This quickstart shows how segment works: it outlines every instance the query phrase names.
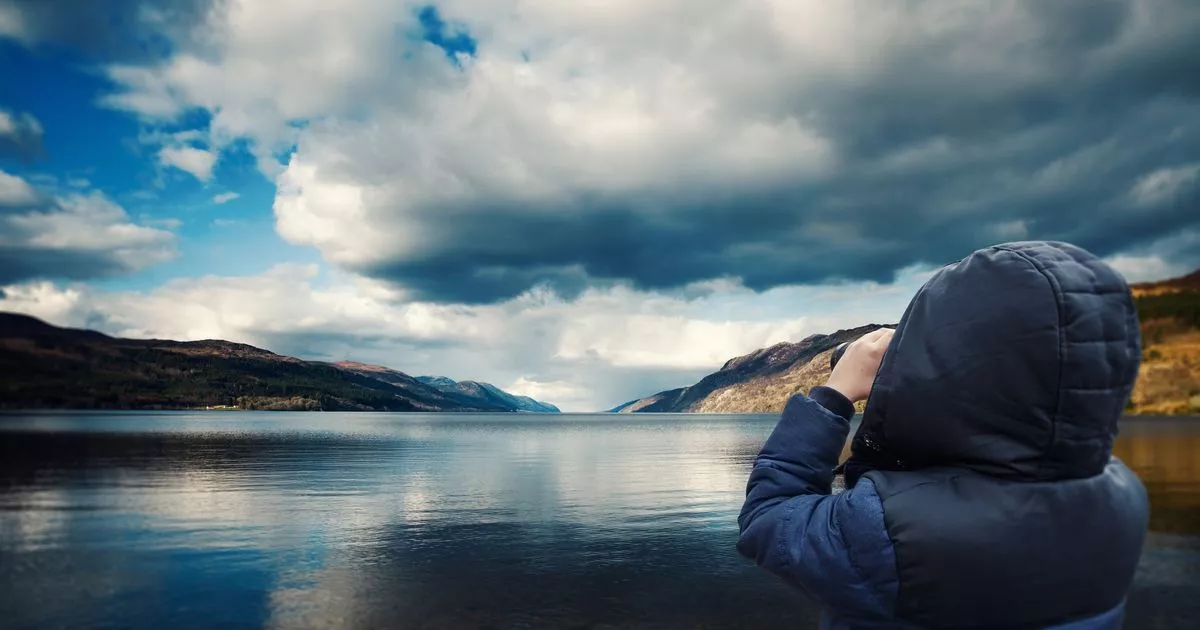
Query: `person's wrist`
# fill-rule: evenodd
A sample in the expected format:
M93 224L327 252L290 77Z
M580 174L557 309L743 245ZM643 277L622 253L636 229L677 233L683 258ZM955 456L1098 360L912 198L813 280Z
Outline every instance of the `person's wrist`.
M859 402L861 398L854 387L835 378L831 378L826 382L825 387L836 391L843 396L853 404Z
M811 389L809 393L809 397L827 410L848 421L855 415L855 408L854 403L847 398L840 392L826 386L816 386Z

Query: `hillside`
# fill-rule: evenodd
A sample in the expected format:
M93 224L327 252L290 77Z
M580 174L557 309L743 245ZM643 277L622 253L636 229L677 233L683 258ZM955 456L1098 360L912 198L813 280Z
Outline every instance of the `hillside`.
M467 399L484 403L500 405L521 411L544 413L560 413L559 409L554 405L541 402L529 397L510 394L488 383L468 380L457 382L443 376L418 376L416 380L449 395L461 396Z
M830 353L842 342L849 341L884 326L872 324L827 335L813 335L797 343L782 343L730 360L719 370L691 386L667 391L619 405L610 411L620 413L685 412L712 413L765 413L781 411L788 397L797 392L805 392L827 379Z
M1143 361L1131 401L1131 412L1143 414L1200 414L1200 270L1186 276L1155 283L1136 284L1131 286L1138 306L1143 338Z
M536 400L530 397L511 394L489 383L473 381L454 381L446 377L413 376L382 366L345 361L334 364L339 368L382 381L407 391L435 391L447 400L460 404L511 411L520 411L542 413L561 413L556 406Z
M26 315L0 313L0 409L180 409L225 406L247 409L296 410L467 411L515 411L524 409L497 399L478 399L448 394L391 369L352 363L336 364L304 360L237 343L215 340L189 342L113 338L94 331L56 327Z
M881 326L870 325L826 335L813 335L797 343L783 343L732 359L719 370L690 386L669 390L621 404L609 411L616 413L682 412L717 413L776 413L781 411L788 397L797 392L805 392L828 379L830 353L840 342L854 339ZM1185 276L1155 283L1136 284L1131 286L1140 316L1143 341L1143 360L1128 411L1132 414L1200 414L1200 270Z
M1140 298L1157 295L1174 294L1200 291L1200 269L1187 275L1157 282L1143 283L1137 283L1130 286L1132 292L1136 298Z

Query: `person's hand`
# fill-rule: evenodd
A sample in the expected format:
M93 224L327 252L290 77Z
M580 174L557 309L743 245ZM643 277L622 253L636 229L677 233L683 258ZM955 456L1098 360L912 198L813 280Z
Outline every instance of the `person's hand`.
M826 385L842 394L853 403L867 399L882 359L894 333L892 329L882 328L861 337L849 345L834 369Z

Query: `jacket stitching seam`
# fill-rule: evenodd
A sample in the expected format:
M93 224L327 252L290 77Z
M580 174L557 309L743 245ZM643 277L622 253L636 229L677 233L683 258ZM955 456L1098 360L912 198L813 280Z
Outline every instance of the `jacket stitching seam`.
M852 546L852 541L845 538L842 525L842 521L840 517L840 510L847 502L843 499L833 509L833 517L838 534L838 537L842 540L847 552L847 557L859 580L866 584L870 583L856 559Z
M786 505L787 501L785 501L784 515L781 519L777 535L777 552L782 560L780 567L786 569L792 566L791 558L787 551L787 538L786 534L788 527L795 512L795 505Z
M936 479L920 482L902 490L896 492L889 495L889 499L902 495L921 487L931 485L945 484L967 476L967 474L955 474L955 475L942 479ZM880 499L882 505L883 501L882 496Z
M1025 261L1038 271L1046 281L1054 296L1058 317L1058 325L1056 331L1058 338L1058 375L1056 387L1056 396L1055 409L1050 428L1050 434L1049 439L1042 453L1035 476L1040 478L1045 465L1057 436L1057 427L1061 417L1063 392L1062 385L1064 366L1066 358L1066 342L1063 330L1064 326L1064 292L1048 269L1033 257L1022 251L1006 247L996 247L1000 250L1010 252Z
M892 556L896 587L895 596L888 607L887 602L881 602L883 610L887 610L892 617L896 618L900 584L899 573L899 566L895 551L895 542L887 528L883 510L882 497L878 495L878 490L870 479L865 480L872 485L873 500L869 492L864 498L869 501L873 501L878 504L878 511L883 531L883 535L887 542L892 548ZM862 568L856 560L852 551L851 542L847 541L846 546L850 562L861 580L869 587L875 586L867 577ZM870 592L875 592L875 588L869 588Z

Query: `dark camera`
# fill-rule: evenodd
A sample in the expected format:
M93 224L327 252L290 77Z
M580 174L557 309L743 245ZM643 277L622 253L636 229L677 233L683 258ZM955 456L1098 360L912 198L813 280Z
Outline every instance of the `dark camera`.
M830 357L830 369L833 370L836 366L837 362L843 357L851 342L843 342L836 347Z

